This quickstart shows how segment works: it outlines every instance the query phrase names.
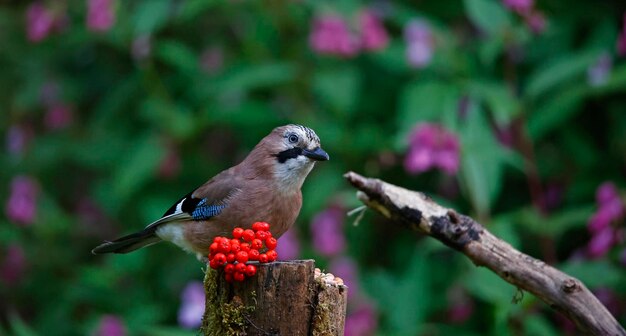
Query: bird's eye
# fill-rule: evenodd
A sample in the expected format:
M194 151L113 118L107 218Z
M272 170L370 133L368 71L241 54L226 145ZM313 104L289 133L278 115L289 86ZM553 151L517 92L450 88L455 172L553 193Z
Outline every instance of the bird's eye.
M299 139L297 135L296 134L293 134L289 135L288 139L290 143L297 143Z

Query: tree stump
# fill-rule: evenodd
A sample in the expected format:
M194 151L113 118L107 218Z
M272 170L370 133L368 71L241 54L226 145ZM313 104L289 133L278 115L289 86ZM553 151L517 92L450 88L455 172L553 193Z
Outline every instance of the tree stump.
M329 274L325 274L314 268L314 260L297 260L293 261L281 261L264 264L257 264L257 275L242 282L229 283L225 281L223 272L208 268L204 282L206 297L206 307L201 330L204 335L330 335L343 335L347 300L347 289L342 280Z

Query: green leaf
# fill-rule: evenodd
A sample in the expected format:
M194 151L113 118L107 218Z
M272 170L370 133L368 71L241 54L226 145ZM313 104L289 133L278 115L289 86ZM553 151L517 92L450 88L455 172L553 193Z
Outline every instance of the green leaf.
M138 191L141 186L154 176L155 171L161 160L164 154L164 150L157 139L151 136L145 136L142 138L137 139L135 143L130 145L130 147L124 156L120 155L121 160L111 182L111 191L118 197L118 201L122 203L126 201L134 193Z
M488 33L491 34L501 33L506 28L511 25L510 15L499 2L491 0L464 0L464 2L466 13L471 21L478 27Z
M191 49L181 42L169 40L159 41L155 49L155 53L158 58L165 63L170 65L183 72L192 73L196 73L198 70L198 57Z
M463 277L463 283L466 289L473 295L482 300L498 305L509 305L517 290L516 288L502 279L497 275L488 269L480 267L471 267L468 272L468 274Z
M621 269L615 267L606 260L599 260L597 261L572 261L564 263L560 268L565 273L582 281L585 285L591 289L601 287L612 287L623 283L623 279L626 277L626 273Z
M296 69L295 64L284 62L282 63L273 63L249 65L242 65L232 69L216 80L215 86L223 93L242 92L246 92L250 90L278 85L293 81L296 76Z
M549 132L559 128L561 125L580 111L581 104L585 96L585 88L578 87L567 90L553 97L530 113L528 119L528 127L531 138L537 140L548 134Z
M166 24L171 12L171 4L169 0L145 0L140 3L135 10L133 19L135 28L135 35L149 35L160 29Z
M313 82L313 87L318 98L333 110L337 111L340 115L347 116L353 112L360 92L361 77L360 73L355 67L349 66L340 66L342 67L317 72L314 77Z
M180 4L181 7L177 19L184 22L193 20L203 13L216 6L220 4L224 3L224 1L218 0L187 0Z
M393 40L389 43L388 47L383 49L368 56L377 64L377 65L397 74L401 74L406 72L410 69L407 62L406 57L406 44L400 41Z
M202 122L198 120L193 112L186 108L183 103L174 104L173 102L156 97L149 97L142 105L140 110L141 116L155 125L159 126L170 134L179 139L184 139L193 135L196 129L202 126Z
M582 76L586 73L587 68L595 62L600 54L598 50L584 51L562 55L544 63L544 65L533 73L530 77L524 94L531 99L536 99L539 95L543 95L548 93L559 86L565 84L572 83L577 77Z
M568 230L576 228L583 228L586 224L587 219L592 215L595 207L590 205L588 206L580 206L573 208L564 209L554 213L547 217L539 214L535 208L526 208L519 212L517 216L520 226L524 227L539 235L555 237L564 233Z
M9 313L9 324L14 336L37 336L38 334L29 326L15 313Z
M390 273L379 271L364 277L364 284L377 301L380 307L394 307L393 311L388 309L385 318L388 323L391 334L398 334L415 335L419 334L427 315L430 311L432 298L430 278L428 274L435 265L431 265L426 253L417 247L407 262L406 273L400 276L394 276Z
M489 108L495 120L498 125L508 125L519 113L521 108L518 100L508 88L506 84L488 81L481 81L480 80L471 82L468 89L469 89L473 96L479 97Z
M477 104L470 102L467 119L461 130L461 155L461 185L468 196L476 212L482 217L489 213L491 205L498 195L501 189L503 165L506 161L507 152L503 150L494 137L484 114Z
M559 333L551 324L546 318L540 315L528 315L523 319L524 329L524 335L531 336L539 335L546 336L558 336Z

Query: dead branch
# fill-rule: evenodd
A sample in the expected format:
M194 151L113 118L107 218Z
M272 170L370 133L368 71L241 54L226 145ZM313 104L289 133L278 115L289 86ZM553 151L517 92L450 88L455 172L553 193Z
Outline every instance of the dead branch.
M343 176L358 190L357 197L366 205L386 217L404 225L413 230L432 236L452 248L466 255L475 265L487 267L509 283L531 293L573 321L583 333L595 335L626 335L625 330L582 282L542 262L515 249L507 243L496 237L471 218L439 205L422 193L407 190L377 179L367 178L350 171Z

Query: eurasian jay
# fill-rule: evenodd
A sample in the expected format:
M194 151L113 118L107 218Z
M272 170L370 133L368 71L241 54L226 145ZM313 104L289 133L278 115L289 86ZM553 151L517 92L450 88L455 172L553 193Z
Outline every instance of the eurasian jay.
M172 242L188 252L197 253L199 257L207 255L211 244L216 236L229 236L235 227L250 228L254 222L261 221L270 223L272 236L278 238L292 226L298 216L302 202L301 187L306 177L314 166L315 162L329 160L329 156L320 146L320 139L312 129L299 125L287 125L276 128L268 135L262 139L241 163L218 174L198 188L183 197L169 208L161 218L150 224L143 230L100 245L92 250L93 254L114 253L127 253L165 240Z

